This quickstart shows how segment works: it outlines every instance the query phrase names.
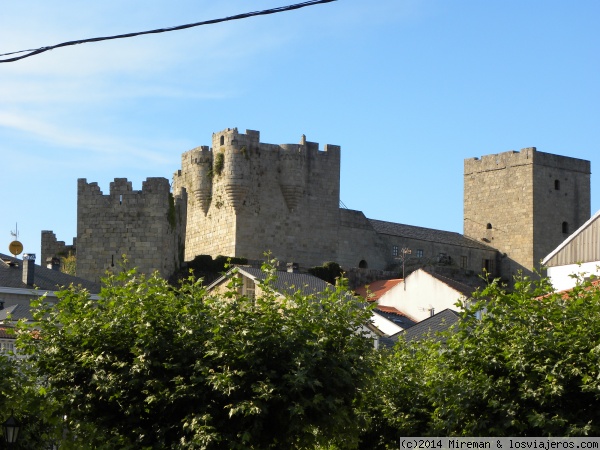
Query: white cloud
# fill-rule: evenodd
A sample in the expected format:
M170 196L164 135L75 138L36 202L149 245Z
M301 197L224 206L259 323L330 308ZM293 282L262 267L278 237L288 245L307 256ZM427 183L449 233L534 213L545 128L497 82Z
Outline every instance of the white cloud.
M151 142L140 139L133 141L129 139L117 136L109 137L85 132L72 128L65 129L65 127L49 122L22 115L0 111L0 127L27 134L28 140L41 142L46 145L56 148L61 148L60 152L70 154L72 160L76 162L84 160L88 165L92 160L103 166L110 166L118 162L122 165L124 161L135 159L140 166L172 164L171 156L165 155L164 149L181 148L182 142L159 142L155 140ZM28 152L32 156L37 156L34 145Z

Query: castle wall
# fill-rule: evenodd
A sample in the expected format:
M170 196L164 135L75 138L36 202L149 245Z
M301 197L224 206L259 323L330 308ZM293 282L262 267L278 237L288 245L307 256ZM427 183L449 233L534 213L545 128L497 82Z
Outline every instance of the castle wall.
M303 136L298 144L269 144L260 142L260 132L251 130L241 133L234 127L212 135L212 145L195 148L182 154L181 167L173 176L173 196L166 178L148 178L141 191L134 191L127 179L114 179L108 195L103 195L96 183L78 182L77 275L95 281L108 269L117 267L123 253L143 272L159 271L165 278L172 274L183 260L190 261L201 254L245 257L251 260L262 260L266 251L282 262L295 262L304 267L318 266L327 261L335 261L345 268L358 267L380 270L400 267L399 250L406 246L414 252L406 259L407 270L440 262L469 272L480 273L482 269L509 279L520 270L530 273L542 259L590 216L590 162L539 152L532 148L469 159L464 161L464 235L469 238L446 239L435 233L425 236L409 233L400 226L396 231L366 218L363 213L339 208L340 180L340 146L325 145L323 150ZM67 247L50 232L42 232L42 257Z
M590 180L590 161L537 152L534 155L534 208L533 212L534 222L534 262L538 264L570 235L588 220L591 215Z
M346 270L350 268L358 268L362 261L362 268L368 269L385 270L394 263L393 259L384 240L383 236L379 235L374 229L364 214L360 211L340 209L340 221L339 234L337 238L338 242L338 257L336 261Z
M43 230L41 233L41 258L40 265L45 266L47 261L49 258L65 256L76 253L76 239L74 239L73 245L68 245L63 241L58 241L54 232L47 230Z
M86 179L78 179L77 236L78 249L77 258L77 276L96 282L108 270L118 270L123 254L140 272L148 274L157 271L164 277L170 276L179 265L180 259L179 253L180 249L179 236L181 229L179 214L180 201L171 197L169 182L164 178L148 178L144 183L141 191L133 190L130 182L123 178L116 178L110 185L110 193L104 196L97 183L87 183Z
M202 201L190 194L185 259L190 260L200 254L236 256L262 260L265 251L269 251L280 261L295 261L304 266L320 265L326 260L337 260L337 235L339 224L339 194L340 150L338 146L326 145L324 151L318 150L318 144L306 141L304 136L299 144L278 145L261 143L259 131L247 130L244 135L235 128L212 134L212 149L202 147L183 154L182 169L175 174L173 184L175 193L183 189L189 193L201 185L210 194Z
M537 152L535 148L526 148L518 152L513 151L464 160L464 235L485 242L507 255L501 258L500 274L509 279L521 269L526 275L538 268L542 258L568 236L562 236L561 225L564 220L573 224L573 230L589 218L590 205L589 192L589 161ZM559 180L562 188L560 193L554 192L555 180Z
M416 239L404 236L386 235L380 235L385 244L385 253L389 259L389 267L395 269L400 275L402 271L401 248L409 248L412 252L406 255L405 266L406 274L423 267L436 266L452 267L466 273L479 275L484 273L484 268L490 276L497 276L499 268L498 253L494 248L484 249L478 246L456 245L440 242ZM394 255L394 246L398 249L399 255Z

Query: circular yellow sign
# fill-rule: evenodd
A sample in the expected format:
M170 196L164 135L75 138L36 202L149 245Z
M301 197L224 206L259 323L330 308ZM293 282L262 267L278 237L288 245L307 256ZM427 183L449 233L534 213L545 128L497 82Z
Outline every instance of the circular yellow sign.
M23 246L21 242L14 240L16 241L12 241L9 245L9 251L15 256L19 255L23 250Z

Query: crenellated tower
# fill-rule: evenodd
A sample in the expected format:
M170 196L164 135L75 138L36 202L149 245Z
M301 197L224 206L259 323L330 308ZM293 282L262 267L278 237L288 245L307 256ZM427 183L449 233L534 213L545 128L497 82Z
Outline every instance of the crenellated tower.
M239 256L261 260L265 251L271 251L274 256L283 261L297 261L307 266L322 264L324 254L335 260L338 251L340 158L340 146L326 145L321 152L317 143L308 142L304 135L298 144L284 144L280 145L260 143L260 132L251 130L241 133L235 128L229 128L212 135L212 148L202 147L191 150L182 155L182 168L174 174L173 189L176 195L182 192L196 192L202 186L202 196L190 195L188 202L185 259L190 260L201 254Z
M118 269L123 255L141 272L148 274L157 271L164 277L170 276L180 264L183 251L183 238L185 231L185 208L186 192L174 198L170 191L169 181L164 178L149 178L143 182L142 190L133 190L131 182L124 178L116 178L110 184L110 191L108 195L103 194L97 183L87 183L86 179L78 179L77 236L77 276L97 282L106 271Z

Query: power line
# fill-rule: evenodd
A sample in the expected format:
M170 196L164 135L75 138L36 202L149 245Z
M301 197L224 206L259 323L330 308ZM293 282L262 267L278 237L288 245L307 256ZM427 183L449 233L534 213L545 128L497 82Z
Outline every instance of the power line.
M27 54L5 59L0 59L0 63L5 63L17 61L32 56L51 50L58 48L86 43L127 38L149 34L154 34L179 30L229 21L242 19L250 17L265 15L294 10L314 5L332 2L337 0L312 0L304 2L286 6L235 15L222 18L171 27L131 33L109 36L91 38L66 42L51 46L47 46L34 49L23 50L1 54L0 56L6 56L28 52Z

